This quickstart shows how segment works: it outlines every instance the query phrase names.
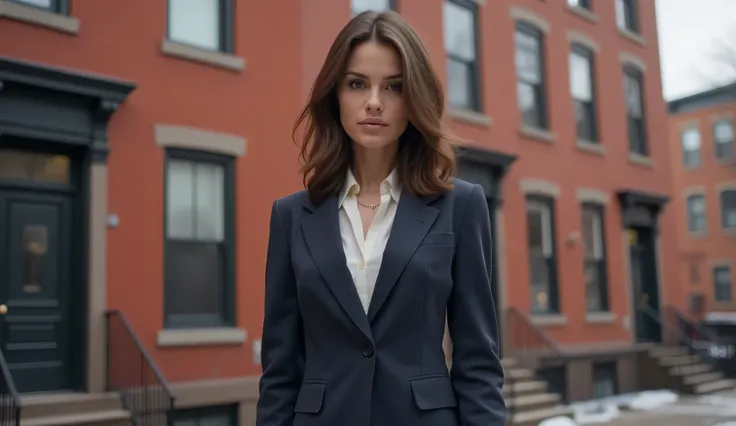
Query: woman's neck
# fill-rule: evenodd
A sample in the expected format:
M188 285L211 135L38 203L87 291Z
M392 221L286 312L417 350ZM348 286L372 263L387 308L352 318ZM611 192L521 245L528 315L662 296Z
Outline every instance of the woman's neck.
M397 153L394 146L386 147L382 149L375 149L371 150L356 146L354 152L354 160L352 170L354 176L360 186L361 190L369 193L380 192L380 185L391 172L394 167Z

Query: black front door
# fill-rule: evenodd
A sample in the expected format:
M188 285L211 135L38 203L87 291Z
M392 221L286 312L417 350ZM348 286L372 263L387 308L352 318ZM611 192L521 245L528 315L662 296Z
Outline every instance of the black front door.
M657 261L655 238L654 232L649 228L629 228L628 232L633 304L634 308L635 336L637 342L661 342L661 320L658 286Z
M20 189L0 189L0 304L7 306L7 312L0 321L0 344L16 386L20 392L28 392L67 389L73 387L71 363L70 285L72 276L71 197L67 195Z

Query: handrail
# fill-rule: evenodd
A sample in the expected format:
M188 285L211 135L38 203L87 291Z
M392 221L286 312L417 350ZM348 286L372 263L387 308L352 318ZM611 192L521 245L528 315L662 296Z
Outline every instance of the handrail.
M108 364L107 387L109 391L120 391L124 407L130 411L136 425L158 426L162 425L173 426L174 397L170 387L125 317L121 311L117 310L106 311L106 317L108 329Z
M0 351L0 372L2 375L2 381L0 384L0 425L5 426L19 426L21 418L21 400L13 379L2 351Z

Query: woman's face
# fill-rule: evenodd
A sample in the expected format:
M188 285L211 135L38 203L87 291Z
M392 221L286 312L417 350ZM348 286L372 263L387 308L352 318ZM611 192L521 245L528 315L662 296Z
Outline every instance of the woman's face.
M353 51L346 68L346 73L337 90L341 123L346 132L355 144L366 149L379 149L388 147L398 143L398 139L407 127L408 120L402 88L402 67L400 57L393 47L371 41L359 45Z

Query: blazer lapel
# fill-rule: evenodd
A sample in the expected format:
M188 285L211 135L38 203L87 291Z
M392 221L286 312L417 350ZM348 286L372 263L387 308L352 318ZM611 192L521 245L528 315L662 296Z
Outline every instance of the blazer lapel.
M438 214L438 210L427 204L438 197L419 198L405 190L401 196L392 228L383 256L381 265L372 297L368 312L368 320L372 321L381 308L401 274L434 222Z
M301 223L304 237L312 257L329 288L350 319L372 341L372 333L365 312L361 303L351 275L347 266L340 233L337 201L337 197L332 196L318 206L310 205L306 207L313 213L303 218Z

